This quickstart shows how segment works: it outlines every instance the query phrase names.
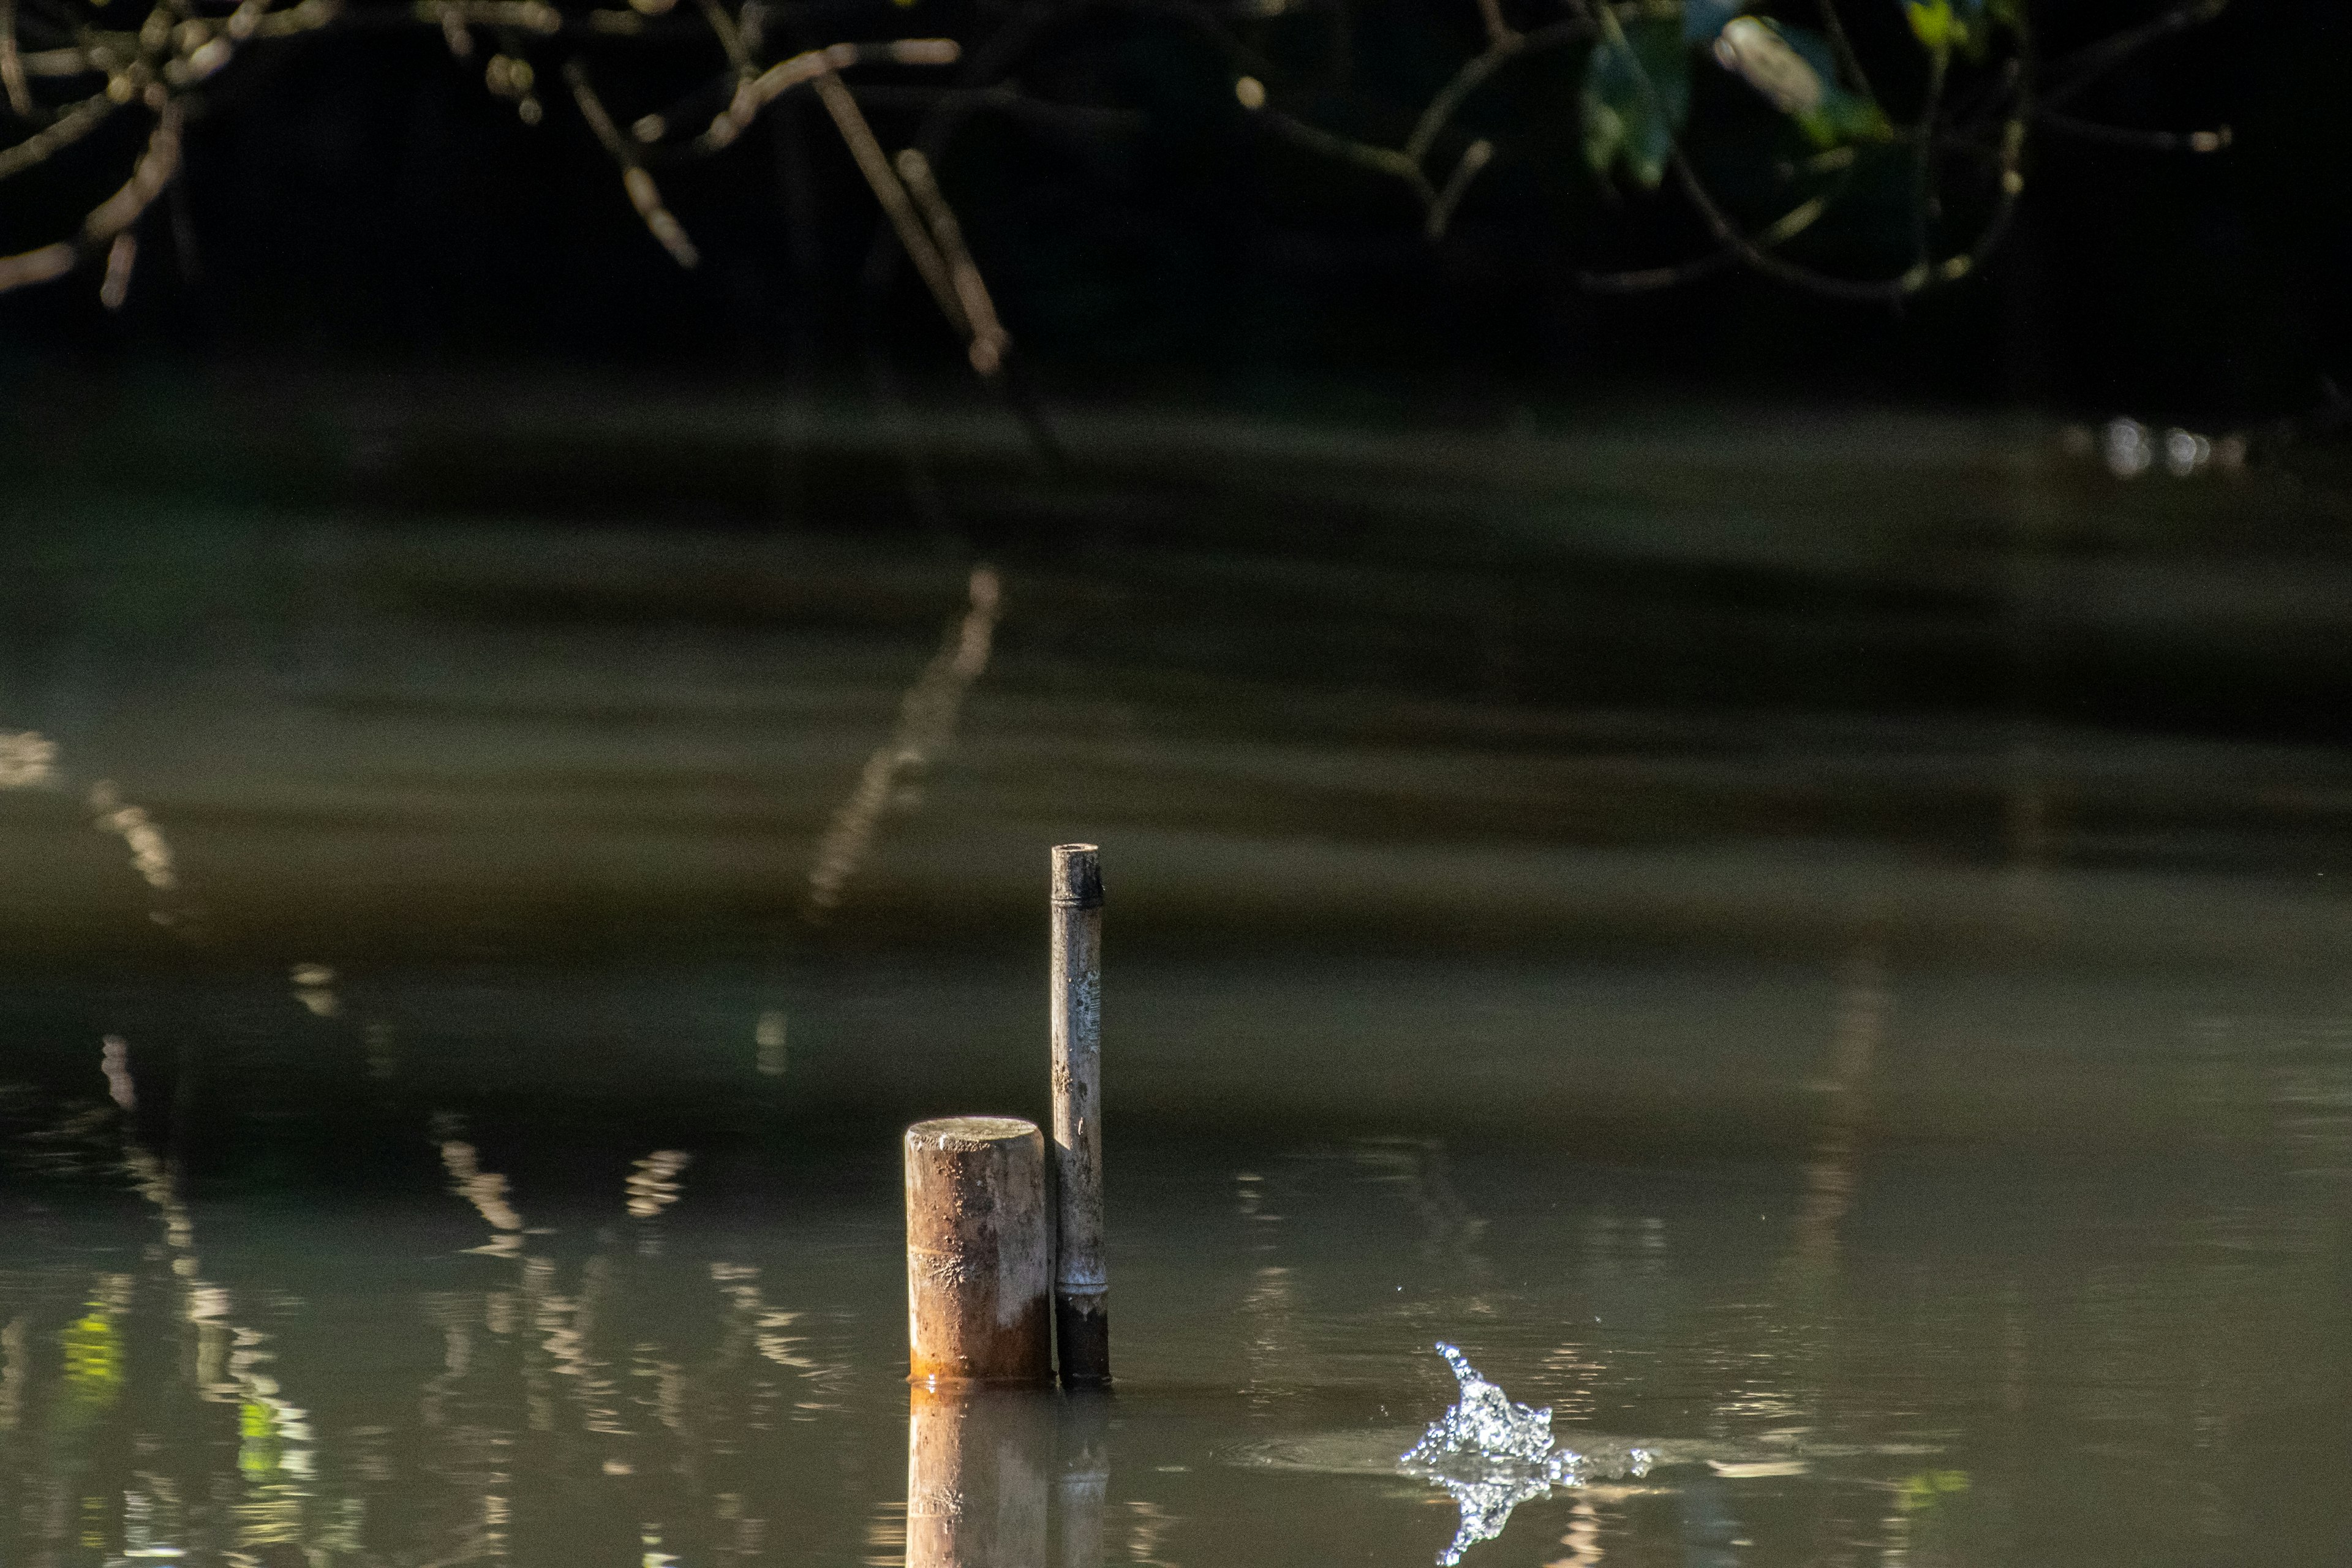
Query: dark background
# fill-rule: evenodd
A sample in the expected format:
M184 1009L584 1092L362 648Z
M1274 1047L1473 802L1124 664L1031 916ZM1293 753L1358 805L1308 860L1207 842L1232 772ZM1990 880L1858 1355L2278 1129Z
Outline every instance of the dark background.
M2352 249L2352 134L2341 105L2352 31L2336 0L2242 0L2217 22L2152 48L2069 108L2108 124L2181 130L2228 124L2235 145L2205 158L2038 137L2021 228L1985 277L1895 310L1829 301L1739 274L1639 298L1591 293L1578 268L1651 265L1705 248L1678 197L1604 192L1576 157L1573 53L1478 106L1507 149L1437 245L1392 184L1286 146L1236 107L1229 61L1182 18L1144 5L1074 7L1039 33L1013 73L1037 98L1119 110L1129 121L1078 128L975 116L940 151L941 174L1037 388L1048 398L1187 396L1249 408L1314 395L1438 417L1477 417L1521 401L1689 395L2004 404L2221 425L2309 414L2345 369L2352 329L2343 282ZM793 93L728 153L664 175L665 194L704 252L698 270L681 272L646 235L562 87L553 52L536 51L547 121L534 130L481 86L481 60L454 62L435 28L370 25L300 40L238 63L190 136L187 175L145 222L141 271L120 315L100 309L91 274L0 299L0 364L26 369L270 363L372 370L603 369L653 378L860 385L878 344L912 381L959 375L959 349L878 230L875 207L812 97ZM1312 119L1395 142L1411 110L1477 43L1474 5L1375 2L1356 8L1344 84L1310 16L1251 35L1295 69L1269 73L1278 100ZM121 176L140 126L0 187L0 247L53 238ZM769 49L903 32L985 38L1011 11L925 3L904 10L834 4L782 10ZM623 122L713 69L715 50L688 38L591 56ZM2042 6L2049 56L2155 13L2146 0ZM1867 214L1806 240L1806 259L1857 272L1890 271ZM1702 64L1696 119L1736 133L1756 105L1740 83ZM888 143L918 135L918 110L880 93L867 106ZM861 87L920 89L938 75L863 68Z

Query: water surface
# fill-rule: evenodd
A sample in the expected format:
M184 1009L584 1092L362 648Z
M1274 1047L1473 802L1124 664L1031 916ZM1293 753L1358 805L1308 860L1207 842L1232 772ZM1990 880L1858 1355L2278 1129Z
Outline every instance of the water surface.
M787 527L755 531L60 500L12 540L0 731L53 742L0 795L0 1558L30 1563L906 1563L908 1445L896 1129L925 1113L1043 1110L1045 847L1098 839L1109 880L1107 1083L1118 1391L1104 1405L1042 1398L1005 1427L1045 1490L1058 1561L1214 1565L1432 1562L1455 1532L1454 1499L1392 1463L1455 1395L1441 1339L1574 1442L1654 1445L1658 1466L1527 1500L1468 1563L2333 1563L2352 1553L2352 1013L2344 979L2352 769L2296 704L2339 676L2293 640L2342 629L2310 592L2341 568L2289 493L2119 488L2071 476L2025 437L1921 422L1874 454L1778 446L1546 447L1472 496L1425 451L1352 490L1261 442L1184 486L1129 472L1128 523L1061 553ZM1240 514L1307 517L1314 547L1254 550L1152 521L1204 488ZM1017 510L1013 481L983 473L960 503Z

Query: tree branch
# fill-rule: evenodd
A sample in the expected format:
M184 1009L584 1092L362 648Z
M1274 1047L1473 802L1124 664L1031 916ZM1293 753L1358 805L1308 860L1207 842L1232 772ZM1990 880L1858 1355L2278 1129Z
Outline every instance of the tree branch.
M2110 146L2154 152L2206 154L2225 151L2233 144L2233 132L2227 124L2210 130L2181 132L2119 127L2086 121L2044 107L2036 114L2036 121L2048 130L2075 139Z

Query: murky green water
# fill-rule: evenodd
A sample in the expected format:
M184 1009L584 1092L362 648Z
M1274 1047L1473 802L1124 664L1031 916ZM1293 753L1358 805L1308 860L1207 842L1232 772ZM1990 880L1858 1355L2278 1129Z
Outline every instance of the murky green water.
M39 732L0 809L0 1562L568 1565L909 1561L897 1127L923 1113L1044 1110L1044 848L1079 837L1105 844L1115 1396L1003 1414L1005 1464L984 1478L1018 1560L1213 1565L1430 1562L1454 1534L1453 1500L1390 1463L1454 1397L1438 1339L1578 1439L1651 1444L1654 1469L1526 1501L1469 1563L2331 1564L2352 1555L2352 759L2263 712L2332 671L2296 651L2341 615L2280 584L2334 582L2328 550L2272 534L2177 549L2187 490L2087 489L1988 436L1937 468L1938 426L1890 453L1819 458L1848 513L1806 535L1790 458L1748 449L1704 483L1683 462L1601 452L1500 524L1415 557L1383 531L1457 479L1315 502L1388 543L1280 554L1129 535L1066 554L993 551L992 601L958 552L806 533L576 531L373 515L147 514L62 501L11 540L0 733ZM1215 481L1265 508L1263 452ZM2213 492L2213 527L2272 502Z

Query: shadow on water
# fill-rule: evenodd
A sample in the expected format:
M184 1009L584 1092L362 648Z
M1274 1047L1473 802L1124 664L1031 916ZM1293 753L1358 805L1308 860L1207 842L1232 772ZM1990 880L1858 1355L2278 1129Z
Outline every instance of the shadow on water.
M1229 446L1206 478L1154 479L1133 431L1076 419L1072 447L1129 487L1085 550L999 549L985 566L870 538L225 510L130 518L74 499L9 550L0 657L0 1555L34 1563L449 1564L1429 1563L1486 1508L1472 1563L2333 1563L2352 1549L2338 1493L2352 1451L2352 1013L2344 986L2347 763L2283 712L2285 687L2336 679L2272 633L2335 637L2330 548L2240 494L2099 489L2000 433L1902 426L1876 457L1617 437L1488 452L1477 476L1444 450ZM1044 1110L1043 849L1081 837L1106 844L1111 1272L1120 1323L1116 1394L942 1403L906 1388L896 1127L926 1113ZM1400 1458L1466 1389L1429 1348L1443 1340L1549 1422L1561 1449L1646 1461L1444 1485ZM966 510L1030 505L976 458L941 470ZM2134 690L2198 648L2219 652L2175 713ZM1315 548L1244 551L1236 538L1295 512ZM1228 510L1190 540L1168 520L1205 495Z

